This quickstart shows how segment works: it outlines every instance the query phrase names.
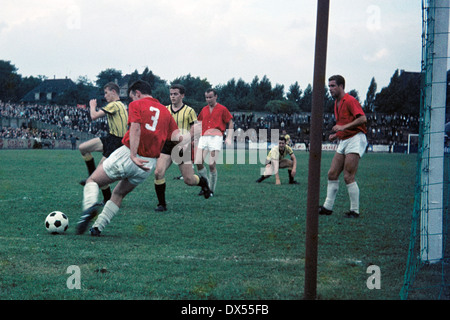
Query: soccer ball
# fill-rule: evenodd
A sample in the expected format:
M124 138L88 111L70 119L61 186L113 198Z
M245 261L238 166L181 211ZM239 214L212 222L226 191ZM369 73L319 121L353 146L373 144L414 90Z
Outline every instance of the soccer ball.
M54 211L49 214L48 215L45 220L45 226L47 231L52 234L60 234L64 233L67 229L69 225L69 220L67 216L63 213L59 211Z

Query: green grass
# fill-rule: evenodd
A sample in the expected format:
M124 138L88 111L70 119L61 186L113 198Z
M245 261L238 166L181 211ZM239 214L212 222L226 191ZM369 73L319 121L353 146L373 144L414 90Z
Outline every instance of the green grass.
M309 153L297 152L298 168L296 179L301 185L288 185L287 171L281 171L282 186L275 186L273 177L260 184L254 183L260 174L261 164L220 165L216 196L208 200L198 196L199 188L186 186L181 180L172 180L180 174L177 166L171 166L166 175L169 211L163 214L153 212L157 203L153 183L153 176L126 197L120 212L99 238L75 234L75 224L81 214L82 188L77 182L86 176L86 169L78 151L65 150L0 150L0 299L149 299L153 300L254 299L290 300L303 298L304 282L306 205ZM342 214L350 208L346 188L342 180L333 215L320 218L317 287L318 299L326 300L373 299L399 299L407 257L414 189L416 155L368 153L361 161L357 178L361 193L360 199L362 215L360 219L345 219ZM70 218L70 227L64 235L49 235L44 228L44 218L53 210L63 211ZM381 270L381 290L369 290L366 285L368 265L377 264ZM70 275L66 271L73 264L81 269L81 290L67 288L66 282ZM326 175L333 153L322 154L321 203L326 193Z

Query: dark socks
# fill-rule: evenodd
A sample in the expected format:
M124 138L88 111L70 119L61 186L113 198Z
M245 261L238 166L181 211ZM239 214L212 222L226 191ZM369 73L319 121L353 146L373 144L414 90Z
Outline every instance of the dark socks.
M158 200L158 205L166 206L165 193L166 187L166 183L162 183L164 184L155 184L155 189Z
M90 175L95 171L96 167L95 162L93 157L92 159L91 159L87 161L85 161L88 171L89 175Z

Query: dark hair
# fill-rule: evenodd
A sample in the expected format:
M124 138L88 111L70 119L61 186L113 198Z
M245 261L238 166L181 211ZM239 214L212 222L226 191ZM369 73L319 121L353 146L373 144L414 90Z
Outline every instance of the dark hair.
M279 141L285 141L286 143L286 139L285 136L280 136L279 139Z
M170 89L178 89L180 93L181 94L185 94L186 89L185 88L183 85L179 84L172 84L170 87Z
M345 80L343 76L339 75L334 75L329 78L329 81L335 81L337 85L338 86L342 85L345 90Z
M113 90L118 94L120 94L120 90L119 86L115 83L114 82L110 82L106 84L103 89L107 89L112 91Z
M142 80L138 80L129 86L128 91L128 95L129 95L131 91L135 91L139 90L142 94L146 94L151 95L152 90L150 84L147 82Z
M206 90L205 93L208 93L213 92L216 97L218 95L216 90L212 88L210 88Z

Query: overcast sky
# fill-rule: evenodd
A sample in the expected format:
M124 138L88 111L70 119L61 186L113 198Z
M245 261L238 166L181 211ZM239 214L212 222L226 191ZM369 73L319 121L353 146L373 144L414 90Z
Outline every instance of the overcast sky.
M317 1L310 0L111 0L2 0L0 6L0 59L11 61L22 76L68 77L75 81L81 76L87 76L93 83L100 71L113 67L127 74L137 69L141 73L147 65L153 73L168 81L187 74L206 79L214 86L225 83L233 78L251 82L253 78L267 76L273 85L282 84L287 92L290 85L297 81L302 89L313 82L313 73ZM363 102L371 80L375 76L379 91L389 83L390 78L396 69L419 72L421 67L422 0L330 0L327 75L342 74L347 80L347 90L356 89Z

